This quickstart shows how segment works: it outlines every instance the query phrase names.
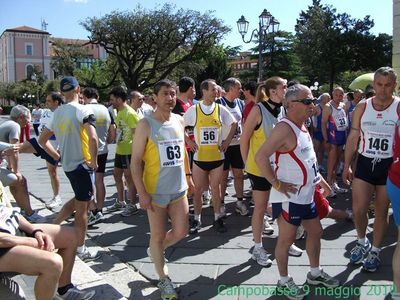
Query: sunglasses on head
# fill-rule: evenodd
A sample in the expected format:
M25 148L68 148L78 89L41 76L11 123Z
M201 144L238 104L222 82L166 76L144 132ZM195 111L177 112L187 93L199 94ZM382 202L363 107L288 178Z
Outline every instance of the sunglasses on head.
M309 105L314 104L316 103L317 99L313 98L315 99L306 98L304 99L293 100L290 102L299 102L305 105Z

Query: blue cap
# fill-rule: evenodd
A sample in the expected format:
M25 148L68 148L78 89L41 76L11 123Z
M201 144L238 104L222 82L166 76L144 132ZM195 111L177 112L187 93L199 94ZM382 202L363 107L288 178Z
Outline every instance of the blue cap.
M60 83L60 88L61 92L67 92L72 90L76 88L79 84L76 78L72 76L67 76L63 78Z

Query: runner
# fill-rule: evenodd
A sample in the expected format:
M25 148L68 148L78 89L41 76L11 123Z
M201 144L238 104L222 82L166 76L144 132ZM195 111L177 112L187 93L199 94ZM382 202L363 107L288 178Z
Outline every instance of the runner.
M139 122L132 146L132 159L131 172L139 194L140 208L147 210L150 227L150 246L148 250L148 254L154 264L160 279L158 286L161 292L162 299L178 299L178 295L168 275L164 254L165 249L173 245L186 236L188 231L188 221L189 213L187 197L188 181L192 187L190 168L184 142L184 127L182 117L172 113L176 100L176 84L168 80L161 80L154 86L154 98L158 108L151 115L147 116ZM171 223L171 229L167 231L166 224L169 216Z

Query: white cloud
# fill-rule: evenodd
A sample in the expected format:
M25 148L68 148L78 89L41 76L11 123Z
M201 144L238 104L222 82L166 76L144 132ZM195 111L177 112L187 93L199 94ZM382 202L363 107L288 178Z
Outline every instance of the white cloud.
M64 2L68 2L81 3L85 4L89 1L87 0L64 0Z

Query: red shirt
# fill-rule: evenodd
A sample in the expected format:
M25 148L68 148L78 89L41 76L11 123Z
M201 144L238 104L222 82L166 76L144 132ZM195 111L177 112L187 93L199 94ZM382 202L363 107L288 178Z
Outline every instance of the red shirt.
M400 188L400 138L399 133L400 123L400 119L399 119L396 126L395 130L393 148L393 162L390 167L389 169L388 176L392 183L396 185L396 186Z
M253 101L249 101L245 104L243 112L243 122L244 124L251 110L255 104L255 102Z

